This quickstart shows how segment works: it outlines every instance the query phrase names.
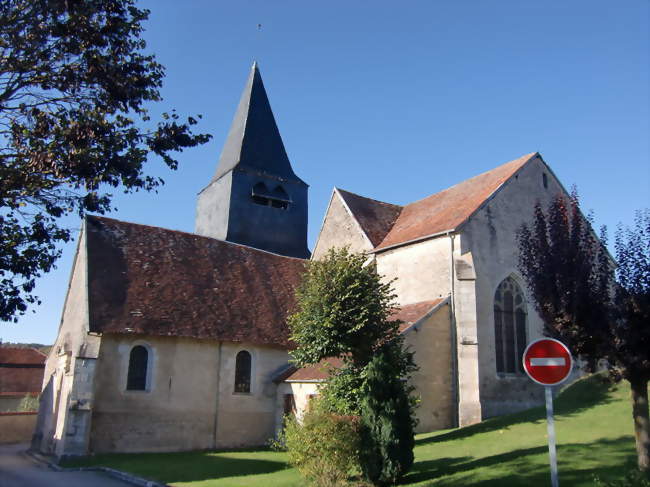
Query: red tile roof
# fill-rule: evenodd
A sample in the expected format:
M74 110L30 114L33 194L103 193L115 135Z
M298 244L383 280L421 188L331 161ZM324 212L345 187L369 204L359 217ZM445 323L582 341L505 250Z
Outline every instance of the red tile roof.
M10 347L0 347L0 364L15 364L44 365L46 359L46 355L39 351L32 348Z
M439 298L434 300L415 303L401 306L397 311L393 313L392 318L402 321L400 328L400 332L403 332L423 318L428 313L435 307L447 298Z
M301 382L322 381L328 378L330 369L335 368L340 368L344 365L342 359L334 357L330 357L316 364L302 368L290 367L274 378L274 382ZM434 300L415 303L402 306L391 315L391 319L397 319L404 322L400 326L400 332L403 332L421 319L435 307L447 298L439 298Z
M286 316L294 307L294 290L304 270L305 261L193 234L124 222L101 217L87 217L87 235L90 332L189 337L282 346L290 346Z
M317 364L312 365L298 369L294 367L287 370L275 379L276 382L292 382L321 381L327 379L330 370L341 368L343 365L343 360L339 358L331 357L321 361Z
M509 162L489 171L462 182L454 186L404 207L397 220L381 243L375 247L377 251L458 228L464 222L491 196L528 161L533 159L539 154L531 153Z
M367 235L373 246L377 246L383 240L394 224L402 210L401 206L391 204L360 196L338 188L337 190L352 213L366 235Z

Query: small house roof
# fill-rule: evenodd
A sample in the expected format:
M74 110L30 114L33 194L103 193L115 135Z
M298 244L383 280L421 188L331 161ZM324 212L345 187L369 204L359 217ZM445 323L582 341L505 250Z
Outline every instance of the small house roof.
M33 365L44 366L46 355L39 351L33 348L19 347L0 347L0 365Z

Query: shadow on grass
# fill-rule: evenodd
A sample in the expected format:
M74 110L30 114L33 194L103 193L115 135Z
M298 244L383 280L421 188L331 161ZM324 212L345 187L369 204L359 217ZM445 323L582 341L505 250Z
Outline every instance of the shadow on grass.
M554 401L554 414L569 417L577 415L593 407L610 403L614 400L614 392L616 385L608 381L604 375L598 374L577 381L562 392ZM546 420L545 406L541 406L512 414L491 418L474 425L454 430L444 434L427 437L416 440L416 446L464 438L479 434L511 427L517 424L537 422Z
M432 481L424 484L445 487L478 486L485 487L511 487L518 486L527 487L550 484L550 477L547 459L548 448L544 446L517 450L474 460L470 457L444 458L416 462L411 472L403 479L402 484L411 484ZM613 440L603 440L587 444L566 444L558 447L559 469L560 484L564 486L583 485L592 485L594 474L605 480L613 480L621 477L625 464L633 455L633 445L629 436L623 436ZM585 468L594 457L598 457L597 468ZM504 471L508 474L492 478L498 471Z
M211 452L153 453L131 455L127 454L116 454L100 455L67 462L63 466L90 466L101 465L132 473L139 476L165 483L190 482L241 476L267 474L277 472L288 468L287 464L282 461L267 459L274 454L264 450L240 450L236 451Z

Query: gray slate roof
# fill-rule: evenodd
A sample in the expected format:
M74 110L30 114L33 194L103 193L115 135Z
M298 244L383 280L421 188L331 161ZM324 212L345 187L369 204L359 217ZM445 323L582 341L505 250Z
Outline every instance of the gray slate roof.
M271 109L270 104L262 80L257 63L254 63L242 95L226 141L224 145L213 181L235 169L266 174L288 180L305 184L293 171Z

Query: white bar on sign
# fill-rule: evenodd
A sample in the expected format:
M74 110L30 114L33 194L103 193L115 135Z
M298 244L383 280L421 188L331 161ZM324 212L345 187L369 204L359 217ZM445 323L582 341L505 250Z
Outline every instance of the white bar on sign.
M566 362L565 358L561 357L550 357L546 358L530 358L530 366L565 366Z

